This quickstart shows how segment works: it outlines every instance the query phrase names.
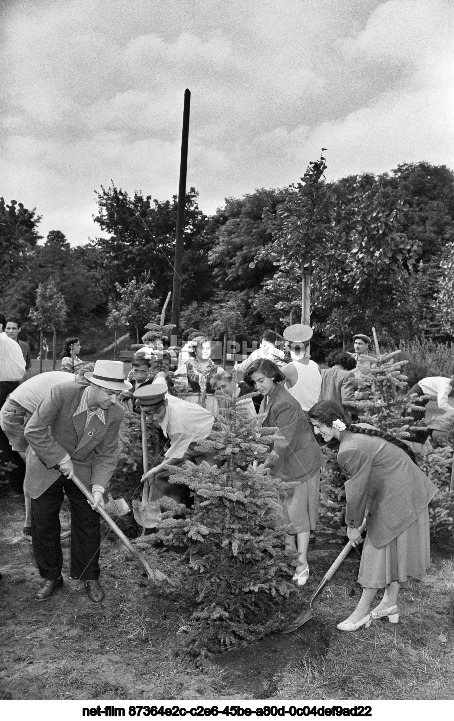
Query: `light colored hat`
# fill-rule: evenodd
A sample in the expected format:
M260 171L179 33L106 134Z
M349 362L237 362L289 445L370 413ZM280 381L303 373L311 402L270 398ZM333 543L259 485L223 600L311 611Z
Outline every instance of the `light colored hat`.
M356 334L353 336L353 340L358 339L362 340L363 342L367 344L371 344L371 338L364 334Z
M168 387L165 379L158 377L150 384L140 386L133 394L133 398L138 400L140 405L144 407L158 404L163 401L168 391Z
M125 391L132 388L132 384L125 380L126 378L125 368L123 362L119 361L101 360L97 360L95 364L93 372L89 372L85 373L85 378L91 383L108 390L121 391Z
M301 324L294 324L289 326L285 329L283 333L283 337L287 340L294 343L304 343L309 341L313 334L313 330L309 325Z

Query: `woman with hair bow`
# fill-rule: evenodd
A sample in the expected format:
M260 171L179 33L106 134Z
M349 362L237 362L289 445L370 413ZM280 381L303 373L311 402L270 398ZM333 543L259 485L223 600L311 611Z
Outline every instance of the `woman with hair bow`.
M285 376L275 363L267 359L253 361L245 375L245 382L253 386L264 396L260 410L265 416L262 426L279 429L280 438L275 440L273 449L277 455L268 457L262 467L270 468L271 474L282 481L294 483L294 487L279 493L279 502L282 508L282 525L286 526L286 543L288 548L298 553L296 572L293 578L299 586L305 585L309 577L309 568L307 556L310 532L315 530L318 512L319 498L320 473L323 457L306 416L299 403L282 385Z
M354 546L361 541L360 527L365 517L367 532L362 553L358 581L364 590L356 608L346 620L338 624L337 629L344 631L354 631L364 625L368 627L373 620L386 616L391 623L397 623L399 619L397 600L400 585L410 577L423 579L430 565L430 545L428 504L438 490L415 463L413 451L404 441L366 424L348 424L340 406L333 401L320 401L309 410L309 420L325 442L339 440L338 463L348 477L345 484L347 536ZM371 611L371 606L378 589L385 589L380 603Z

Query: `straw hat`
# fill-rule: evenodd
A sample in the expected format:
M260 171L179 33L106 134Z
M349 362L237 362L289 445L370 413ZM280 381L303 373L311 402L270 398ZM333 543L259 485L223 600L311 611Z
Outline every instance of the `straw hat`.
M121 391L128 391L133 385L126 380L126 375L124 365L122 361L97 360L95 364L93 372L89 372L85 373L85 378L91 383L108 390Z

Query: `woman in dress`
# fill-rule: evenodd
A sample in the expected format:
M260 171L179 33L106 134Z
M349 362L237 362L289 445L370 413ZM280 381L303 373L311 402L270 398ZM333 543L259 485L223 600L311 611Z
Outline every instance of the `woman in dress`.
M325 442L335 439L339 441L338 463L348 476L345 486L347 535L354 546L362 540L359 529L365 517L367 532L362 553L358 579L363 591L357 606L350 616L336 627L342 631L353 631L364 625L369 626L372 620L387 616L390 622L397 623L399 619L397 600L400 585L410 577L423 579L430 564L430 549L428 504L438 490L414 462L413 450L402 441L367 424L349 425L339 405L331 401L321 401L309 410L309 420ZM379 604L371 611L371 606L378 589L384 589L384 595Z
M192 347L190 358L181 365L175 372L175 388L188 401L198 403L213 413L218 413L218 403L215 396L214 377L225 370L220 366L216 365L211 358L211 342L206 336L200 335L191 340Z
M264 397L260 411L266 414L262 425L268 427L277 427L282 437L274 442L274 447L277 457L269 457L263 467L270 468L273 475L285 482L298 482L294 488L279 494L279 501L282 507L282 524L286 527L286 541L289 548L298 552L298 562L294 578L298 585L304 585L309 577L309 568L307 558L310 531L315 529L317 519L319 498L320 470L323 458L307 418L300 405L281 384L284 379L284 375L274 362L266 359L254 361L245 374L245 381L256 388Z
M83 361L78 356L81 350L81 346L79 337L71 337L66 339L64 345L61 357L61 365L60 370L65 372L76 373L83 364Z

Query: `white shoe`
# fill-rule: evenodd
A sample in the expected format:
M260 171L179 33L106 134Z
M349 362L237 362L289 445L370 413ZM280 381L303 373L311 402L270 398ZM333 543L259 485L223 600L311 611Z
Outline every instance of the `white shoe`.
M292 580L296 581L298 586L302 586L306 584L308 580L309 576L309 566L305 566L307 567L302 571L298 573L295 573L293 577L292 576Z
M371 616L370 612L367 616L363 617L359 622L353 623L348 621L344 621L338 624L337 623L337 628L342 631L355 631L361 627L361 626L365 626L367 629L371 624Z
M397 624L399 620L399 613L397 605L393 605L395 606L380 609L378 608L373 610L370 615L373 620L375 620L384 617L388 616L388 621L391 623Z

